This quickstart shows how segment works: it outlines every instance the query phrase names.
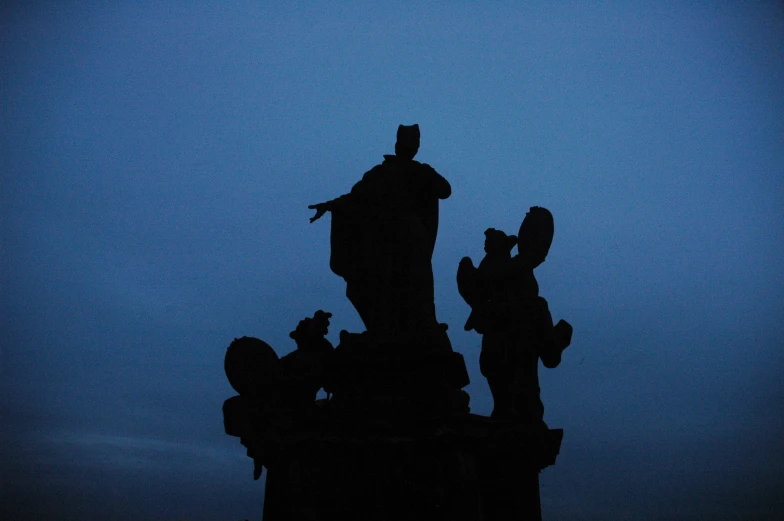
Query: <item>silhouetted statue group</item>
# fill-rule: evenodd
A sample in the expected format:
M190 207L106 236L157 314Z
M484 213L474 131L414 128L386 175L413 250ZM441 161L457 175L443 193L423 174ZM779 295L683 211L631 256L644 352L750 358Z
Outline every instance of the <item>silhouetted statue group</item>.
M450 183L430 166L414 160L420 145L420 127L399 125L394 155L387 155L343 196L308 207L316 211L311 223L331 212L331 270L347 282L346 294L367 328L363 333L342 332L336 349L325 337L331 315L320 310L311 318L303 319L290 335L298 349L279 359L272 348L261 340L245 337L235 340L227 351L225 366L230 383L241 394L223 405L227 432L241 437L255 463L254 477L275 460L275 448L300 425L379 425L414 418L418 421L468 414L468 396L462 389L469 381L462 356L452 350L446 330L436 319L432 259L438 229L439 201L452 195ZM546 300L540 296L534 270L546 259L554 234L553 216L547 209L533 205L525 216L516 236L490 227L485 232L485 256L476 268L469 257L462 258L457 269L457 290L472 310L464 327L483 335L479 367L495 399L491 420L543 433L549 430L544 423L538 376L538 360L547 368L557 367L572 335L572 327L563 319L554 325ZM513 512L505 508L495 513L485 510L487 520ZM550 458L553 462L560 444L559 432ZM325 389L328 399L316 401L318 389ZM552 463L545 457L535 470Z
M435 315L432 258L438 228L438 201L452 195L448 181L430 166L414 160L420 144L420 127L399 125L394 155L385 155L383 163L368 171L349 193L327 202L308 206L317 211L311 222L332 211L331 270L347 281L347 296L357 310L369 333L384 337L394 336L410 339L438 327ZM485 257L476 268L467 256L460 261L457 275L458 291L473 310L464 328L483 334L480 362L481 373L487 378L494 400L493 418L533 423L542 421L543 407L539 397L538 360L551 369L560 363L561 353L570 343L573 328L563 319L554 326L546 300L540 296L533 270L545 260L553 238L554 226L552 215L548 210L534 205L526 215L516 237L492 228L485 230ZM510 254L515 245L519 248L516 256Z

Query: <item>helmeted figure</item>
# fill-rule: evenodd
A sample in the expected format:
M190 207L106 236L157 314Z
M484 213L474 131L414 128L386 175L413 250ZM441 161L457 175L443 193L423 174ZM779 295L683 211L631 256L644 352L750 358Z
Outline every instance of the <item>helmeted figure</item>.
M332 211L331 248L330 266L332 271L346 280L348 297L360 315L369 333L382 337L411 337L437 328L431 259L437 235L439 200L451 196L450 183L430 166L413 160L419 148L419 127L399 125L394 155L384 155L384 161L367 172L349 193L327 202L309 206L317 211L311 222L319 218L327 211Z

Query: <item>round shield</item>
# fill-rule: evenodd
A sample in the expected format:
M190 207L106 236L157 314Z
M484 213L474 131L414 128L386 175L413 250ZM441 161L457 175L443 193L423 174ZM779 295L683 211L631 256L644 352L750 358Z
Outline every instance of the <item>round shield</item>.
M233 341L228 348L225 356L224 367L229 383L240 395L258 398L263 397L273 387L277 377L278 365L278 357L274 350L265 342L257 338L249 337L242 337Z

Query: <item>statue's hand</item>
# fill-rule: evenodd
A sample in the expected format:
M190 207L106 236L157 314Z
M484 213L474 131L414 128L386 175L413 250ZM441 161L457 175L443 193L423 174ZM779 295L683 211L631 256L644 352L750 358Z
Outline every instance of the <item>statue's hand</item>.
M560 349L566 349L570 345L573 329L571 325L564 320L559 320L559 322L554 326L553 333L555 345Z
M329 202L323 202L325 203L320 203L313 205L308 206L309 209L315 209L316 213L314 217L310 218L310 224L321 218L325 213L331 209Z

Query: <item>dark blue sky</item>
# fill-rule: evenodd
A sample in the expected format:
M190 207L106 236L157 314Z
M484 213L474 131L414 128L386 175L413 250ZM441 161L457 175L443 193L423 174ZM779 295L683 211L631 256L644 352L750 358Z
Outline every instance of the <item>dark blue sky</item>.
M393 146L397 124L419 123L422 133L421 159L450 180L454 196L443 202L434 262L437 313L469 367L472 412L488 414L493 404L478 367L479 336L461 331L468 309L456 291L455 271L462 255L479 261L487 226L514 233L529 206L546 206L555 215L556 233L551 253L536 275L554 316L574 324L574 340L558 369L540 371L546 422L566 431L559 462L540 476L545 520L779 519L784 508L784 10L778 2L585 3L460 2L454 6L393 2L199 3L42 2L1 9L2 162L0 184L2 467L3 519L218 520L260 519L263 491L238 440L223 434L221 404L234 394L222 371L227 343L242 334L264 338L282 355L295 348L287 333L319 307L334 313L329 337L336 343L339 329L361 330L342 281L328 270L328 220L309 225L309 205L344 193Z

